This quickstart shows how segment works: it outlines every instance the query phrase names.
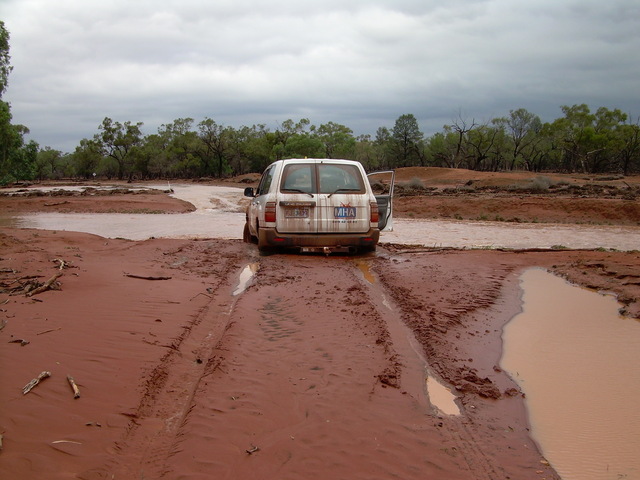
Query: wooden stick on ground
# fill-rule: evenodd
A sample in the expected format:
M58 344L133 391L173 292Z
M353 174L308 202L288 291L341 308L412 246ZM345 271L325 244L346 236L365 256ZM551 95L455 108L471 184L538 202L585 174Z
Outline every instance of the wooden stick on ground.
M138 275L134 274L124 273L125 276L132 278L148 280L169 280L173 277L167 276L148 276Z
M52 332L61 330L63 328L61 327L57 327L59 328L50 329L36 333L36 335L40 335Z
M58 272L46 282L41 286L27 293L26 295L30 297L31 296L41 293L52 288L55 282L59 277L63 275L63 273L62 272Z
M46 378L51 376L51 373L47 371L43 371L35 378L30 381L23 389L23 395L24 395L30 392L34 387L40 383L40 381Z
M74 399L80 398L80 394L79 389L72 376L68 375L67 374L67 379L74 393Z

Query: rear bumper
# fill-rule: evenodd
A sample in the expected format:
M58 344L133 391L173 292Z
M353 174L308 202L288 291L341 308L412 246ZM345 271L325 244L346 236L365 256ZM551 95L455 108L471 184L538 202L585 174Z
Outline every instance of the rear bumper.
M278 247L369 247L374 246L379 242L380 231L376 228L372 228L367 232L355 234L351 233L345 234L332 233L328 234L280 234L273 228L260 228L259 232L261 244L271 246Z

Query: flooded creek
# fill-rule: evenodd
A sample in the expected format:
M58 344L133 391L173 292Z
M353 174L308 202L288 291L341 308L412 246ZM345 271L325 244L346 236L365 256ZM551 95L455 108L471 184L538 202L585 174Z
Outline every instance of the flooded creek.
M212 238L235 239L242 238L246 200L241 189L232 187L174 184L170 185L160 184L156 188L165 190L170 186L175 197L192 203L196 208L195 212L184 214L80 214L44 213L4 218L0 213L0 224L28 228L87 232L110 238L125 238L133 240L143 240L151 237L162 238ZM500 222L461 221L447 220L422 220L395 218L394 231L381 233L381 242L423 245L429 247L479 248L548 248L562 246L569 248L606 248L626 251L636 249L640 242L640 227L539 224L519 224Z
M613 296L600 294L573 285L541 269L531 269L522 274L523 310L503 329L504 353L501 363L525 393L533 436L539 444L545 457L565 480L583 480L640 479L640 412L637 405L640 392L640 321L618 315L620 305Z

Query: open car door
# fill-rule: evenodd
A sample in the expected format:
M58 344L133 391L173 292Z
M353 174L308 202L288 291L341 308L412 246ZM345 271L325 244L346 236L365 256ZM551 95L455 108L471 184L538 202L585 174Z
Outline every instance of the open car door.
M393 231L393 198L395 175L395 170L373 172L367 175L377 202L379 211L379 218L378 225L380 231Z

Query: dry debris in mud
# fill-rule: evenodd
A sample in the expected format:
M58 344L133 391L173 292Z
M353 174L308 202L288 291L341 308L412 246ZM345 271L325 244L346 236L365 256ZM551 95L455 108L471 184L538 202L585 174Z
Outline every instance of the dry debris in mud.
M74 379L71 375L67 375L67 379L73 391L74 395L74 399L76 399L80 397L80 392L78 387Z
M21 295L32 296L50 289L54 290L59 289L59 284L55 281L63 274L57 273L46 282L39 281L40 275L32 275L19 277L12 279L8 279L0 282L0 293L6 293L12 296Z
M24 396L28 393L43 380L51 376L51 372L47 371L42 371L37 377L33 379L23 387L22 391Z

